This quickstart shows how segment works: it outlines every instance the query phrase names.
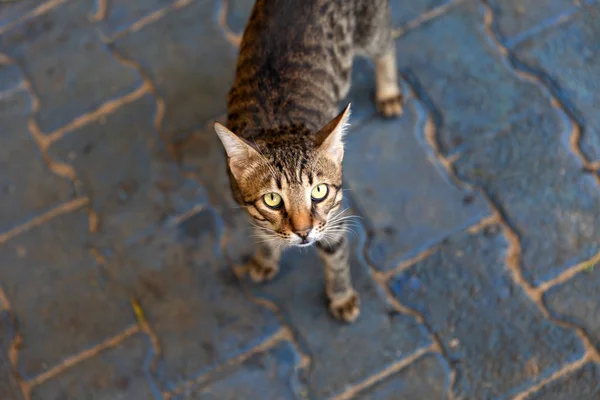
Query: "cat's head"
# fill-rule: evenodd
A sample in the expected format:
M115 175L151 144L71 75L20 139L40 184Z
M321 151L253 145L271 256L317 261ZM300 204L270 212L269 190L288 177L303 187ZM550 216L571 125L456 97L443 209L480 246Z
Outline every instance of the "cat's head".
M243 139L219 123L215 123L215 129L226 151L234 196L237 202L245 208L254 221L260 239L285 246L303 246L338 236L343 227L340 212L342 201L342 163L344 152L343 139L350 114L350 103L345 110L313 136L303 131L295 133L293 128L273 135L273 132L254 138L252 142Z

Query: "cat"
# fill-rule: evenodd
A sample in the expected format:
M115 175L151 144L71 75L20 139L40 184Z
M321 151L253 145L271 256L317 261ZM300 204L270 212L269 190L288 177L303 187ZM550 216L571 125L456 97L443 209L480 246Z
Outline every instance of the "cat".
M258 283L272 279L278 271L282 249L286 247L316 245L325 270L325 288L332 316L344 322L353 322L360 313L359 295L353 288L350 275L346 217L342 217L342 162L344 154L343 140L350 119L350 103L339 113L339 104L349 92L352 65L355 54L371 58L375 65L376 101L380 112L387 118L402 114L402 95L398 82L388 0L257 0L242 37L234 81L227 98L228 113L226 125L215 122L214 128L225 150L232 193L236 202L247 211L262 240L247 267L250 278Z

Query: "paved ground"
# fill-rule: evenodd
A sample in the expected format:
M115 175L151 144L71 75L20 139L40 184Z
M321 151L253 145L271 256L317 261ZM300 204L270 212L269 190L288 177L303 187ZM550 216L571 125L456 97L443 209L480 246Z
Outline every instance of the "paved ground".
M357 61L351 97L355 110L344 167L350 206L362 217L356 229L352 271L363 299L362 315L355 325L343 326L331 319L324 306L321 270L313 252L290 253L277 281L260 287L234 277L231 266L247 251L245 223L229 197L220 145L209 124L224 115L224 98L232 77L237 41L252 2L245 0L78 0L2 0L0 16L0 399L328 399L600 399L600 266L600 153L600 5L597 1L539 0L475 1L393 0L399 62L408 99L404 117L391 123L379 119L374 111L372 65Z

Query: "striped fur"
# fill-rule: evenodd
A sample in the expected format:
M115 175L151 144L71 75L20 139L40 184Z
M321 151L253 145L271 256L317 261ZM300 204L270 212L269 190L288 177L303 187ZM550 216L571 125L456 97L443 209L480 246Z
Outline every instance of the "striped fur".
M288 246L316 244L325 266L326 288L332 314L342 321L352 321L359 315L359 299L351 284L349 266L349 248L346 236L345 218L341 216L343 139L350 113L349 106L338 115L339 102L349 93L352 62L356 54L371 57L376 63L376 99L384 116L395 116L401 112L401 96L397 81L394 50L390 26L388 0L257 0L244 33L239 55L234 83L228 95L228 118L226 126L215 124L215 128L226 150L228 161L228 171L234 198L250 214L260 240L259 248L248 266L251 278L259 282L273 278L277 272L282 249ZM328 187L326 198L317 200L310 195L319 184ZM276 193L282 204L275 209L265 202L265 195Z

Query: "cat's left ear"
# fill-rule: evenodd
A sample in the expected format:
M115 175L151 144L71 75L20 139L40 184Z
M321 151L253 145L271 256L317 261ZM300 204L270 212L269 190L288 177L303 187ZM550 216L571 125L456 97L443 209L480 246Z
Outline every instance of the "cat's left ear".
M257 155L257 152L247 143L219 122L215 122L214 127L215 131L219 137L224 147L227 154L230 169L234 177L238 180L240 180L244 172L251 163L253 158Z
M350 102L340 114L326 125L323 129L316 134L316 146L336 163L341 163L344 155L344 146L343 139L349 124L348 122L350 117Z

